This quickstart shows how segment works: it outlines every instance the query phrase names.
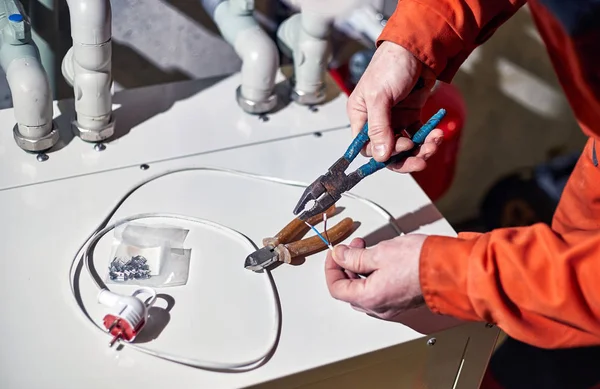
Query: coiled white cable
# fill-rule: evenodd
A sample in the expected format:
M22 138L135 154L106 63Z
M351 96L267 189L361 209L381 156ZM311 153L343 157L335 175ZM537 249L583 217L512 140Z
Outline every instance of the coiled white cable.
M162 177L178 173L190 171L207 171L228 174L291 186L304 188L308 184L228 169L208 167L185 167L173 170L169 170L146 179L131 188L116 204L100 224L81 246L73 260L70 269L70 284L72 295L76 303L84 314L93 325L104 333L108 333L92 319L86 311L78 292L78 270L84 265L99 289L108 289L96 275L91 266L93 250L100 239L119 225L141 219L156 218L169 218L207 225L225 232L241 240L247 244L250 252L259 248L250 238L240 232L212 221L188 216L164 213L150 213L134 215L117 221L109 225L108 223L123 203L136 191L143 186ZM155 351L134 343L121 343L122 345L159 358L186 365L207 370L226 372L238 372L252 370L266 363L277 347L281 330L281 308L276 285L270 271L264 270L265 276L270 285L274 314L272 335L265 351L259 356L246 361L232 363L209 361L178 356L168 353ZM344 196L358 200L365 203L384 216L398 235L402 233L396 224L392 215L376 203L350 193L345 193Z

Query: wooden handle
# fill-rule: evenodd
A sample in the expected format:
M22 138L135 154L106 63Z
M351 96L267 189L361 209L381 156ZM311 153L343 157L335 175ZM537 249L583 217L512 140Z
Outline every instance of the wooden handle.
M271 246L275 247L281 244L285 244L290 242L297 237L306 234L310 228L305 223L298 218L295 218L287 225L274 237L263 238L263 246ZM323 212L308 219L307 221L311 226L321 221L323 217ZM329 217L335 213L335 204L325 211L325 214Z
M309 238L299 241L284 245L289 253L291 258L302 256L306 256L314 254L328 248L326 244L322 241L320 237L315 235ZM327 231L327 235L329 238L332 245L344 239L351 230L354 222L351 218L346 218Z

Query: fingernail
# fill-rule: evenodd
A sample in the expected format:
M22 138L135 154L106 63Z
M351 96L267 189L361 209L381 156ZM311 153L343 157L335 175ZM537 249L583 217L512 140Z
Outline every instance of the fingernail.
M345 260L345 252L349 249L345 246L335 246L333 252L333 257L336 261L337 262L344 262Z
M375 151L377 155L381 157L385 156L386 152L386 145L382 144L377 144L379 145L375 145Z
M438 137L434 139L434 143L439 146L442 142L443 141L443 137L441 136L439 137Z

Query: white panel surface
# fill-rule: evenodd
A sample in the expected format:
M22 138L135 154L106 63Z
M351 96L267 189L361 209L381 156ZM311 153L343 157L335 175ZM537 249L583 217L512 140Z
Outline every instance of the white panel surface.
M405 325L377 320L352 310L347 304L331 299L325 285L323 267L325 253L314 255L298 266L284 265L273 270L282 306L282 335L275 354L264 366L246 373L217 373L187 367L148 356L125 347L120 353L108 348L109 337L95 328L80 311L69 289L69 268L77 249L127 190L139 181L164 171L189 166L214 166L309 183L325 171L344 150L351 138L348 128L326 131L320 136L300 135L343 123L342 101L325 116L326 107L316 113L289 108L280 112L281 117L265 123L254 121L248 136L238 143L239 132L222 127L223 131L208 131L225 119L207 111L198 114L198 123L204 123L195 138L208 137L211 152L194 154L202 145L186 143L186 136L160 137L160 123L184 122L184 113L175 107L147 121L99 154L76 139L44 163L30 162L3 135L0 196L1 234L0 259L0 292L5 296L0 331L6 335L0 353L0 388L103 388L110 386L157 388L236 388L266 382L415 340L423 335L460 324L453 320L431 315L425 310L409 316ZM269 333L271 307L262 301L268 296L258 275L243 269L244 248L201 228L193 227L189 240L193 253L189 286L161 289L175 300L166 326L150 346L193 357L236 360L255 355ZM123 204L116 218L140 212L173 212L214 220L245 233L256 242L279 231L293 217L292 210L303 189L204 172L187 172L163 178L142 188ZM354 192L385 207L405 232L454 235L453 230L410 176L394 174L386 169L356 185ZM358 201L345 199L339 203L346 208L340 216L347 215L362 223L355 236L365 236L370 244L394 235L386 220ZM95 321L104 313L94 301L96 291L84 269L81 276L81 296ZM99 245L95 264L102 268L108 256L106 242ZM256 136L262 126L273 126L267 137ZM451 383L457 371L449 369L442 381ZM144 98L144 90L129 94L131 101ZM192 127L175 126L172 131L184 133ZM138 163L150 162L147 170L139 169ZM190 117L194 111L192 104L185 109ZM448 366L455 366L460 361L448 360ZM287 135L276 140L278 131ZM237 142L240 147L226 148ZM139 137L142 132L154 136ZM6 159L15 158L13 166ZM10 110L0 114L9 117Z
M268 115L268 121L262 122L258 116L247 114L235 102L235 92L241 76L237 73L226 78L205 79L175 83L117 92L113 100L116 123L115 136L107 143L104 151L96 152L90 144L73 137L70 124L74 117L73 100L60 101L54 105L55 119L61 132L61 142L48 154L51 159L42 163L37 162L35 155L26 153L17 147L13 139L13 128L15 121L12 109L0 111L0 165L2 169L0 176L0 188L9 188L44 181L169 159L189 155L197 155L271 140L347 127L346 99L328 78L328 101L313 112L307 107L290 102ZM286 82L284 76L280 73L278 91L284 95Z

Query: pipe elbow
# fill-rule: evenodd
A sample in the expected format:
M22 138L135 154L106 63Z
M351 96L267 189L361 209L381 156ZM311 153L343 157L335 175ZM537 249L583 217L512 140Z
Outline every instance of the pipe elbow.
M292 57L296 47L298 39L300 24L300 14L294 14L287 19L282 22L277 30L277 39L280 45L282 51L286 56Z
M252 15L253 1L245 0L231 1L233 0L215 1L204 0L202 5L208 10L213 12L212 16L224 39L232 46L242 61L241 75L242 81L240 86L236 92L238 103L245 111L253 113L266 113L275 107L277 100L274 90L275 79L279 65L279 53L276 44L262 29Z
M259 26L255 26L240 33L237 38L235 47L236 51L242 60L242 67L241 71L242 81L242 95L249 100L258 101L266 101L273 93L274 85L280 59L278 50L276 44L272 40Z
M98 118L107 118L112 113L112 98L110 89L111 83L111 74L103 72L83 72L75 74L74 83L75 106L78 116L82 115L84 116Z
M111 27L111 11L110 0L66 0L69 8L72 36L74 43L93 45L104 43L110 40L112 34Z
M200 2L202 6L207 13L211 18L214 18L214 14L217 7L218 6L226 0L200 0Z
M97 71L97 72L110 71L112 63L112 51L111 42L106 42L106 43L95 45L87 45L77 44L73 46L72 51L71 60L84 70L92 72Z
M303 29L307 34L316 39L323 40L327 39L330 33L333 24L333 20L330 16L321 14L317 12L307 10L303 10L301 14L301 24Z
M7 81L11 92L13 103L15 118L22 132L32 132L31 134L23 133L23 135L33 137L39 137L50 131L52 127L53 110L52 109L52 96L50 86L45 72L41 64L36 58L30 57L14 59L8 66L6 70Z

